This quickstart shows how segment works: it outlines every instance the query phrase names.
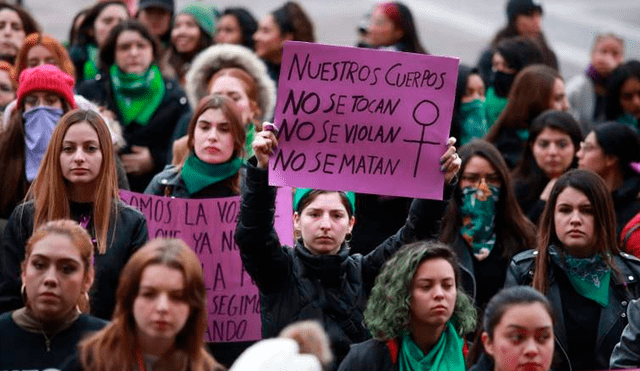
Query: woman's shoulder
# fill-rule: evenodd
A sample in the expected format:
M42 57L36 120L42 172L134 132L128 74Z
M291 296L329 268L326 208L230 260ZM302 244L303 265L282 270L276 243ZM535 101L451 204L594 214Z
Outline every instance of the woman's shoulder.
M100 330L105 327L108 323L108 321L86 314L82 314L78 319L76 323L83 331L96 331Z
M119 218L119 223L122 219L122 221L140 220L145 220L144 214L136 208L132 206L128 205L121 200L118 200L116 204L118 214Z
M165 87L165 95L163 99L164 101L173 100L177 101L181 106L188 106L188 102L187 97L184 91L178 82L178 81L171 77L163 76Z
M145 194L160 195L158 196L165 195L163 190L167 187L171 187L175 190L177 188L184 188L181 172L181 168L175 165L167 165L162 171L155 175L149 183L147 187L144 192ZM175 196L173 193L171 196Z
M339 370L366 370L370 371L379 370L383 370L382 366L385 364L391 366L392 364L389 348L387 342L375 339L370 339L363 342L351 345L350 350L340 367Z

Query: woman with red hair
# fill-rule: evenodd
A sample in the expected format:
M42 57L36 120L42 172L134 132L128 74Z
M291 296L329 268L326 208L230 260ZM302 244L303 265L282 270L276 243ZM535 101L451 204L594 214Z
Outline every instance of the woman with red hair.
M411 12L407 6L399 2L385 2L377 4L371 16L365 39L368 45L375 48L385 48L400 51L416 53L427 54L427 50L420 43L416 27Z

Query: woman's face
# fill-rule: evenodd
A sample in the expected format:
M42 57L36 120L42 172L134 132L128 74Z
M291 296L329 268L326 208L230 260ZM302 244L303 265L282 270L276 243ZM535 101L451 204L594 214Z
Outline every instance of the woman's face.
M151 6L139 11L138 16L138 20L155 36L160 39L164 35L169 31L171 22L172 14L168 11L160 7L155 7Z
M25 112L37 107L42 106L48 107L52 108L63 109L62 98L56 94L52 92L44 91L33 91L28 94L23 100Z
M236 17L232 15L228 14L220 18L216 27L215 42L217 44L243 44L243 39L242 30L238 21Z
M532 146L532 153L537 164L549 178L554 178L565 172L572 164L576 151L570 136L565 132L551 128L545 127L536 138Z
M515 24L516 30L519 35L525 37L534 39L538 37L541 32L541 25L542 15L540 11L534 11L529 14L521 14L516 17Z
M477 74L470 74L467 80L467 84L465 92L461 99L461 103L468 103L473 101L479 99L484 101L485 97L485 86L483 81L481 77Z
M191 15L185 14L180 14L176 16L173 28L171 34L171 42L179 53L189 53L193 52L197 49L202 33L196 21Z
M376 7L371 16L367 33L367 39L369 44L374 47L391 46L400 40L404 35L403 30L396 27L392 20L386 15L380 7Z
M620 93L620 103L621 107L625 113L628 113L637 118L640 119L640 80L635 77L631 77L624 82L621 88Z
M126 7L123 5L113 4L104 8L96 18L93 27L94 37L98 47L102 47L112 29L121 22L128 19L128 13Z
M12 80L9 72L5 70L0 70L0 108L3 109L8 104L15 99L15 92L13 88Z
M434 258L422 262L418 267L411 283L410 316L411 314L410 323L411 328L439 328L443 327L453 314L457 295L457 289L455 279L454 269L448 261L442 258Z
M592 256L594 250L595 232L594 207L584 193L572 187L566 187L558 196L554 209L554 221L556 236L568 254L575 256L580 257Z
M67 236L56 234L50 234L34 244L31 254L27 260L21 276L22 281L25 285L28 302L28 306L34 313L38 319L49 321L63 318L70 310L74 310L79 297L91 287L92 277L84 272L85 267L78 249Z
M509 74L515 74L516 72L515 70L509 67L506 61L502 55L498 52L494 52L493 56L492 57L492 70L495 72L501 72Z
M339 251L347 233L351 233L355 221L355 217L350 217L338 191L318 194L313 201L306 206L300 213L294 213L294 229L301 232L304 245L313 255L326 255L335 254Z
M26 37L26 35L22 21L19 16L18 13L8 8L0 9L0 55L5 55L15 57L22 46Z
M582 143L580 148L577 153L578 161L578 168L583 169L590 170L602 176L606 174L612 167L616 166L614 157L606 154L598 142L594 132L590 132Z
M624 47L622 43L614 38L610 37L604 37L599 40L592 51L591 58L591 62L597 72L604 77L609 76L614 69L621 64L624 58Z
M234 151L234 140L231 128L231 124L220 109L207 109L198 118L194 132L194 152L199 159L207 163L214 164L218 164L226 162L230 160Z
M137 31L129 30L125 30L117 37L115 55L115 64L125 73L143 74L149 69L153 60L153 47L150 41L145 38Z
M493 339L489 338L486 332L481 336L486 351L494 360L494 371L536 370L541 371L549 370L552 362L554 349L553 322L548 312L541 303L530 303L513 305L507 309L494 329Z
M276 63L280 63L282 56L282 51L285 41L293 39L291 35L283 35L278 25L275 21L273 15L267 15L259 22L257 31L253 34L255 53L261 58Z
M136 325L137 334L142 344L165 343L173 343L177 335L183 328L190 314L190 306L187 301L185 290L184 275L181 270L164 265L154 264L146 267L143 271L137 295L133 303L133 315Z
M42 45L39 44L34 46L28 51L27 55L26 68L31 68L46 64L50 64L55 66L59 68L61 67L58 62L54 54L48 49Z
M72 125L68 129L64 137L60 154L61 171L64 178L71 184L93 184L100 173L103 157L97 132L88 122L84 121Z
M251 107L254 107L256 103L250 100L246 92L244 83L237 78L226 75L225 76L221 76L216 79L211 86L210 93L228 97L234 101L241 114L242 122L244 126L255 119L255 110Z
M556 78L554 82L550 99L549 108L550 109L561 111L569 111L569 105L565 90L565 85L562 79Z
M483 183L501 188L502 182L500 175L488 160L480 156L473 156L468 161L461 176L460 184L460 188L473 187L477 187Z

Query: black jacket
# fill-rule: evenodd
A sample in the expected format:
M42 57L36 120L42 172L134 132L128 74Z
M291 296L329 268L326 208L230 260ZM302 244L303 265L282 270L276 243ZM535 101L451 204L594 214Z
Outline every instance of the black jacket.
M623 332L620 341L614 348L610 361L610 369L631 369L640 366L640 300L634 300L628 305L627 312L628 323Z
M595 353L597 362L592 369L607 369L613 349L620 339L622 332L628 321L626 311L629 302L634 299L640 297L640 260L626 253L614 256L614 264L620 275L612 274L610 283L609 298L609 304L601 310L599 319ZM556 277L560 272L560 268L550 260L548 264L548 275L549 288L546 295L555 311L555 323L554 330L556 343L554 369L561 370L572 370L567 354L568 335L565 328L560 291ZM530 285L533 277L535 260L538 252L534 250L528 250L515 256L511 261L504 287L510 287L516 285Z
M108 247L105 254L95 254L95 279L92 287L91 306L91 314L102 319L110 320L115 306L115 295L120 273L130 256L148 240L148 232L145 216L137 210L118 201L115 231L111 225L108 232ZM0 313L20 308L24 305L21 295L20 263L25 259L25 244L33 232L34 212L33 202L28 202L18 206L13 212L5 229L0 249Z
M148 147L154 162L154 168L147 174L136 176L129 175L129 181L131 190L142 193L154 175L162 171L166 164L170 155L170 151L173 140L185 134L191 114L191 110L185 94L176 82L172 80L165 80L165 94L159 107L149 120L148 124L143 126L134 122L126 126L123 125L123 136L128 146L139 146ZM95 79L84 81L78 88L78 93L99 106L103 106L115 113L119 122L123 122L122 115L115 102L109 76L98 74ZM124 154L130 149L125 148Z
M225 182L221 181L213 184L199 191L194 194L190 194L182 177L180 168L173 165L168 165L163 171L155 175L144 191L145 194L150 194L160 196L167 196L181 198L188 198L192 199L201 198L215 198L236 196L237 194L233 189L225 185ZM241 177L244 171L241 169Z
M361 343L352 345L348 354L339 367L338 371L394 371L397 360L397 353L395 363L392 359L389 348L386 342L374 339L371 339ZM400 346L398 343L398 350Z
M446 205L443 201L414 200L406 225L365 257L359 254L349 256L346 242L337 255L314 256L298 241L293 249L281 245L273 227L276 189L268 186L267 172L250 165L247 170L239 219L235 236L245 268L259 288L261 299L262 334L265 338L277 336L284 326L299 320L316 319L322 323L329 336L337 363L341 361L348 352L350 344L363 341L370 337L363 325L363 313L368 295L374 283L375 278L385 261L404 244L415 241L423 235L434 237L437 233L439 220Z

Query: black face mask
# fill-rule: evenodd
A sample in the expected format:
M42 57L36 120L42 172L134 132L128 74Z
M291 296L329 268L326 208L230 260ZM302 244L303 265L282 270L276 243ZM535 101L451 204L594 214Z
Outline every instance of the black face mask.
M493 85L496 96L506 98L512 85L515 78L515 74L505 73L501 71L494 72L492 84Z

